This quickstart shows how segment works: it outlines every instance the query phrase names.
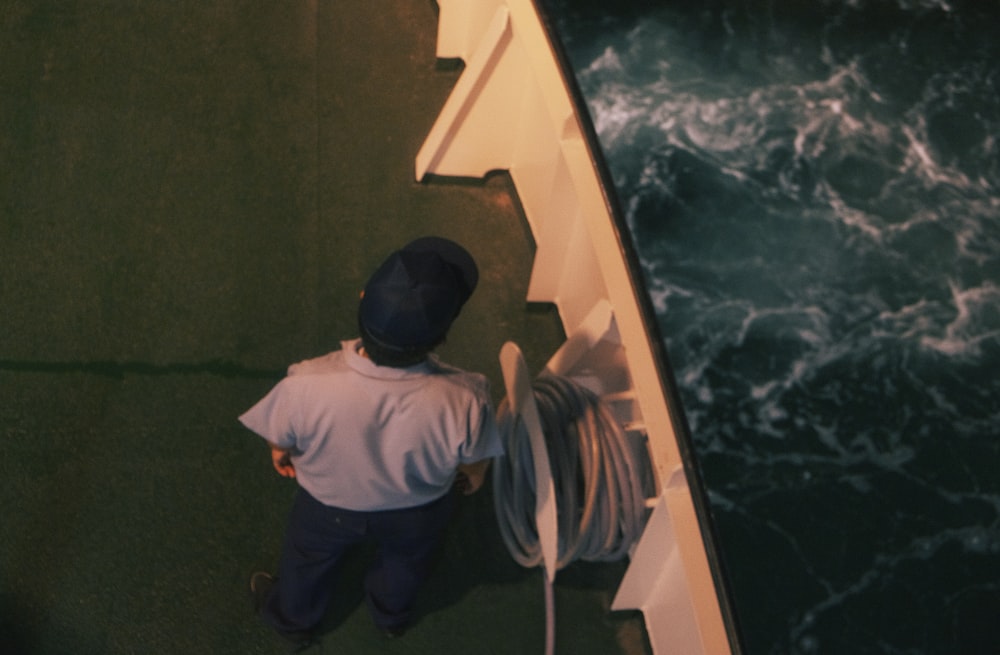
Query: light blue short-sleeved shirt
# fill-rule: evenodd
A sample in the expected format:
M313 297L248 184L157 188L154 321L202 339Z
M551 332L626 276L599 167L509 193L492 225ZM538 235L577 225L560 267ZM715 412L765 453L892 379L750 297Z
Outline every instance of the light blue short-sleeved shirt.
M382 510L418 506L432 501L450 491L458 465L498 456L503 453L485 375L468 372L445 365L432 355L426 362L405 369L379 366L359 353L360 340L344 341L340 350L290 366L287 377L238 419L248 428L279 448L291 449L298 483L321 503L350 510Z

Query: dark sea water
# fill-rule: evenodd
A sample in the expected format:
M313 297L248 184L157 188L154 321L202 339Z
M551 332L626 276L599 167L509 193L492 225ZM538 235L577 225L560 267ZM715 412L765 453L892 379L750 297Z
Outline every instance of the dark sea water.
M569 55L605 154L643 269L681 395L707 492L745 652L755 655L797 653L1000 653L1000 2L934 0L617 2L544 0Z

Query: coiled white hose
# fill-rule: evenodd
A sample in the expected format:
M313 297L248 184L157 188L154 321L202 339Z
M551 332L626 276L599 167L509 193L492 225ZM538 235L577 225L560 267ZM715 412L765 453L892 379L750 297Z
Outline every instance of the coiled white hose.
M534 381L532 387L542 424L555 488L558 523L558 570L577 559L592 561L610 561L622 559L641 533L645 506L640 480L640 464L621 427L609 409L593 392L566 377L543 374ZM493 473L494 500L498 523L503 541L514 560L525 567L542 566L542 553L535 518L536 483L529 436L522 422L511 412L505 399L498 409L498 420L505 445L505 455L494 462ZM551 652L553 615L551 589L547 586L547 652Z

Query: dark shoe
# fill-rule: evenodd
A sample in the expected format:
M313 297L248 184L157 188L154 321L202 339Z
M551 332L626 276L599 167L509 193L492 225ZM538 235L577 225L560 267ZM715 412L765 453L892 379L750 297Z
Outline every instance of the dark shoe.
M320 643L313 635L306 633L295 633L291 634L282 634L285 639L291 653L298 653L305 650L314 645Z
M401 637L405 634L406 630L406 625L399 625L401 626L396 626L382 629L383 634L389 639L395 639Z
M252 574L250 578L250 593L253 609L256 614L260 613L277 579L267 572L258 571Z
M252 574L250 578L250 594L254 612L260 615L273 587L277 583L277 578L266 572L260 571ZM300 652L319 642L310 632L295 632L289 633L279 632L289 647L289 652L296 653Z

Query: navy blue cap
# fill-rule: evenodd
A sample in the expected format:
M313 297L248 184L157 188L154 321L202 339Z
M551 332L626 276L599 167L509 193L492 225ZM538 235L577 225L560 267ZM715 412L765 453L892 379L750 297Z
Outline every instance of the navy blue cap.
M381 346L393 350L404 351L434 346L442 340L464 304L472 294L478 282L478 269L471 255L461 246L453 241L439 237L423 237L412 242L389 256L367 281L359 308L359 325L366 335Z

